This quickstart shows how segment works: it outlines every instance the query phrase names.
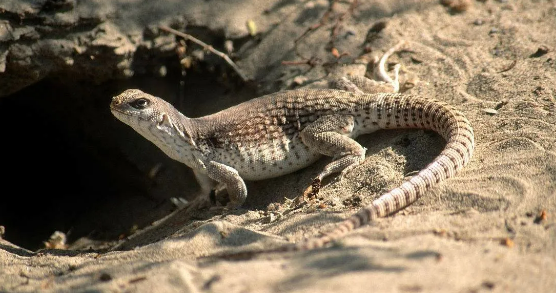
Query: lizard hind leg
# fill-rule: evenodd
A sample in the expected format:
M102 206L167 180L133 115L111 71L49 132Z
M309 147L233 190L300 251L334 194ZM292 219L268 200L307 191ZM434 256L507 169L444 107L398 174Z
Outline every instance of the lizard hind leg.
M365 148L353 139L350 136L353 130L355 121L354 117L349 115L327 115L318 119L303 129L301 133L301 138L304 144L308 146L313 151L325 155L333 157L332 162L328 163L313 181L312 185L304 192L311 197L314 196L319 192L322 180L332 174L341 172L341 176L345 174L350 170L363 162L365 157Z
M344 76L336 80L335 81L333 86L334 88L356 93L361 94L368 93L366 94L381 93L397 93L399 90L398 74L397 73L399 69L399 65L396 65L395 70L395 78L393 83L390 83L382 81L373 80L366 77L360 76L351 76L353 75Z
M393 70L394 77L392 78L389 76L386 68L386 64L389 57L397 51L402 50L406 43L405 41L401 41L383 54L380 58L376 57L370 62L374 64L373 79L358 75L348 74L339 78L334 81L332 86L337 89L340 89L356 93L398 93L400 88L399 81L399 71L402 65L396 64Z

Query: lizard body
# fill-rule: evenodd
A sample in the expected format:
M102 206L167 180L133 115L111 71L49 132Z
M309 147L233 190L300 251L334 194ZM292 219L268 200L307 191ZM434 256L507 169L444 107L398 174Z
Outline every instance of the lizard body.
M275 177L290 173L310 165L324 155L334 158L315 179L312 185L313 192L317 193L322 179L334 173L344 174L362 162L365 157L365 149L353 138L381 129L398 129L407 128L430 129L441 135L447 143L443 151L425 168L398 187L383 195L324 235L279 250L303 250L321 247L376 218L386 216L411 204L433 186L446 179L452 177L470 161L474 148L474 135L471 125L462 113L446 103L414 96L395 93L364 93L356 88L348 81L348 90L324 89L303 89L279 92L251 100L211 115L197 118L186 117L165 101L136 89L127 90L112 99L111 107L112 113L156 145L170 157L187 165L199 174L226 185L230 198L229 208L239 207L248 196L244 180L258 180ZM392 84L395 92L398 88L397 77L394 82L384 74L382 79ZM391 54L391 49L381 61Z

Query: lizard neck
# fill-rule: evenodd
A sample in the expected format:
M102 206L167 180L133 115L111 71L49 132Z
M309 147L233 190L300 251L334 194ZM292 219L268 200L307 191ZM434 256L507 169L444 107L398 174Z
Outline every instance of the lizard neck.
M168 156L175 160L185 164L189 167L195 169L200 170L204 169L204 156L197 146L196 141L200 131L198 122L194 119L187 117L176 110L170 112L166 112L167 117L162 123L154 124L152 122L142 121L138 124L145 123L149 123L149 125L140 125L136 130L160 149Z

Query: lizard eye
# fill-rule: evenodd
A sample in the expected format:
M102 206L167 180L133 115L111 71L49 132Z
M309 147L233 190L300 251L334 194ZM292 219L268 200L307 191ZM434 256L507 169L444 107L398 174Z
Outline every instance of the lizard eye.
M140 110L146 108L148 105L149 107L150 102L148 99L144 98L140 98L128 103L134 108Z

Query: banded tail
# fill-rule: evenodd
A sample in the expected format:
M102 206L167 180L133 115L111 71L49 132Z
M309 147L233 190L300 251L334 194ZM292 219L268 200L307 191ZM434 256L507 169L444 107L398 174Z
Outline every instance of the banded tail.
M387 216L408 206L420 198L427 190L448 178L452 177L469 162L474 150L474 134L470 123L462 113L451 106L443 102L428 100L412 96L407 96L396 94L385 94L377 103L377 122L382 129L414 128L434 130L448 142L442 152L428 165L417 174L404 182L398 187L381 196L370 204L339 224L334 229L319 237L308 239L298 244L283 247L282 251L291 251L308 250L321 247L345 235L349 232L369 223L376 218Z

